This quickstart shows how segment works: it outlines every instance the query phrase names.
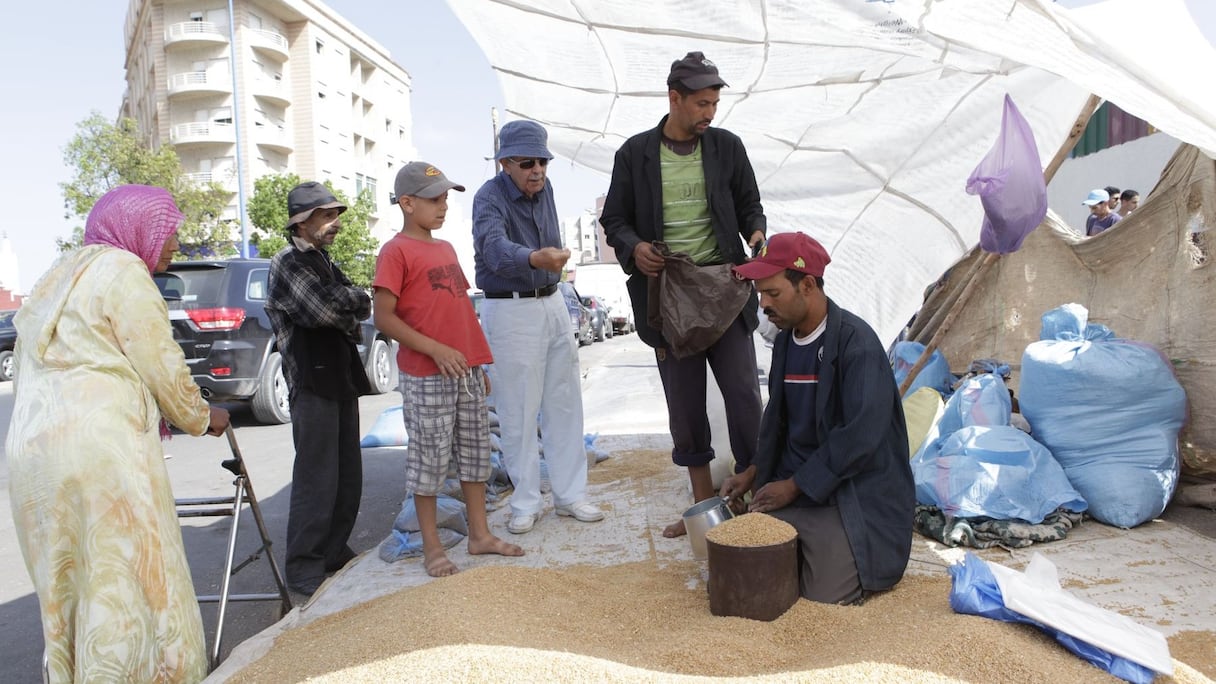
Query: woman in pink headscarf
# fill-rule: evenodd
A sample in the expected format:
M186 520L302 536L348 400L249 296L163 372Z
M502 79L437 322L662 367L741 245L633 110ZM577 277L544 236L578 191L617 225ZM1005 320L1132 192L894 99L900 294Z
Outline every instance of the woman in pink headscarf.
M59 258L37 284L14 319L19 335L16 350L15 404L6 444L13 518L22 553L39 599L45 643L44 672L50 682L90 681L197 682L208 673L203 631L163 457L160 429L162 419L193 435L222 434L228 425L228 412L207 406L193 380L179 345L173 339L165 304L150 274L166 267L179 246L176 234L183 217L167 190L130 184L108 192L95 205L86 222L84 246Z

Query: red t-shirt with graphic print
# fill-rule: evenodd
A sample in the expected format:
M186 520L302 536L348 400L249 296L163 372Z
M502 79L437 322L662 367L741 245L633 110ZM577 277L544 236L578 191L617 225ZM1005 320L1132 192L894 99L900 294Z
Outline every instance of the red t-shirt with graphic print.
M398 297L395 312L402 321L422 334L463 353L470 366L492 363L492 355L467 292L469 287L452 244L442 240L422 241L399 233L383 246L378 256L373 285L388 290ZM396 359L400 370L412 376L431 376L440 372L431 357L401 345Z

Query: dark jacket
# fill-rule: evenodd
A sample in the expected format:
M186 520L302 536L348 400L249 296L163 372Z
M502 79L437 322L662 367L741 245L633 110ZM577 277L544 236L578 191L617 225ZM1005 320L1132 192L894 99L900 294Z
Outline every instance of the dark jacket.
M370 392L370 384L362 367L356 345L362 339L358 322L370 316L371 298L361 289L354 286L325 252L319 249L302 250L291 243L271 259L269 293L265 307L282 354L284 372L293 404L298 388L305 388L322 397L338 400L352 399Z
M610 185L600 220L608 244L613 247L624 270L630 275L627 284L634 310L634 318L640 338L651 347L668 346L660 333L648 324L648 278L634 266L633 251L637 244L663 239L663 216L659 153L665 116L656 128L636 135L627 140L616 154ZM712 224L721 253L729 263L740 264L746 260L744 241L756 231L766 232L766 222L754 173L742 142L737 136L723 129L710 127L701 136L702 154L706 193ZM742 313L750 331L758 324L756 295L754 291Z
M816 505L837 505L852 550L863 590L872 591L888 589L900 580L910 557L915 503L915 487L909 462L908 439L902 408L890 363L875 333L862 319L829 301L817 392L816 425L819 447L793 475L798 488ZM756 490L773 479L786 444L789 423L783 395L787 344L792 344L789 331L781 331L774 344L769 383L770 398L762 420L754 486Z

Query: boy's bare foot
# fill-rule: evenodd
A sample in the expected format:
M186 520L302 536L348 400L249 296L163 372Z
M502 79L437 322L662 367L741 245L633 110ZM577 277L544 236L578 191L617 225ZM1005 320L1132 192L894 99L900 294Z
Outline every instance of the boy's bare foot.
M682 519L676 523L670 525L665 528L662 533L663 537L670 538L675 538L687 535L684 521Z
M493 535L488 535L487 537L475 540L470 536L468 543L468 551L470 555L480 555L493 554L516 557L524 555L524 551L520 546L506 542L499 538Z
M443 577L455 574L460 571L448 558L443 550L442 549L432 554L424 551L424 566L429 576L434 577Z

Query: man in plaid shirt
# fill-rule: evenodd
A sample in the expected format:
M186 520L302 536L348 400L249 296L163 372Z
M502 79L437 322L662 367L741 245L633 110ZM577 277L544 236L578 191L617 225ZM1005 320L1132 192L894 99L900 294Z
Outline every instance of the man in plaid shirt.
M360 339L360 321L371 315L370 295L350 282L325 251L341 229L339 217L346 209L322 183L308 182L298 185L288 194L290 244L272 258L266 310L274 330L287 382L296 452L287 531L286 572L289 589L307 595L313 594L324 579L356 556L347 543L360 507L362 480L358 397L371 391L355 345Z

